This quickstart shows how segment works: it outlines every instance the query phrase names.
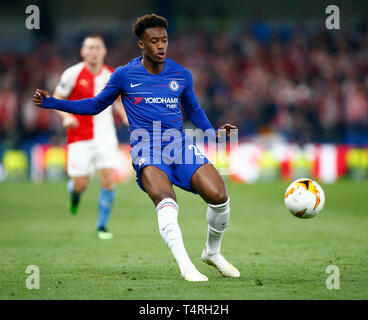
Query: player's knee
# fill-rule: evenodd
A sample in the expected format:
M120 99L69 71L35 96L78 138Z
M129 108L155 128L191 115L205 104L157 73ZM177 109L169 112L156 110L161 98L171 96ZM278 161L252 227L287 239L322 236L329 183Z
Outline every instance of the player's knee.
M77 185L74 187L74 192L79 193L81 193L85 191L86 187L87 186Z
M113 191L115 188L114 174L114 170L110 169L102 169L100 172L100 176L101 186L105 189L109 191Z
M115 183L113 179L107 179L102 181L101 182L101 186L105 189L109 191L113 191L115 188Z
M80 180L75 180L74 183L74 192L79 193L80 193L84 192L87 187L88 181Z
M176 198L175 193L171 192L172 191L160 190L154 190L149 193L149 195L155 204L156 205L158 205L163 199L170 198L176 201Z
M209 204L217 205L225 203L228 199L228 195L225 186L217 186L213 187L210 193L209 202Z
M163 192L162 192L158 195L157 199L160 203L163 199L169 198L173 199L176 203L176 197L174 193L173 192L169 192L165 191Z

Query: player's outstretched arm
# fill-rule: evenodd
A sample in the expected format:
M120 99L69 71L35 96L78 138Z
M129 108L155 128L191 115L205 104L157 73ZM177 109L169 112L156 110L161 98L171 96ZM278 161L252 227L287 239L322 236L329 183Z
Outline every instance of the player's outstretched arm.
M120 67L115 70L106 86L97 96L92 98L72 101L57 99L51 96L50 93L44 90L37 89L33 96L34 104L38 107L63 111L74 114L81 115L96 115L105 109L117 99L121 92L120 84L122 67Z
M51 96L49 92L44 90L37 89L33 96L33 101L36 106L47 109L53 109L62 111L74 114L83 115L96 115L102 111L110 105L104 101L99 101L96 97L92 98L73 101L58 99Z

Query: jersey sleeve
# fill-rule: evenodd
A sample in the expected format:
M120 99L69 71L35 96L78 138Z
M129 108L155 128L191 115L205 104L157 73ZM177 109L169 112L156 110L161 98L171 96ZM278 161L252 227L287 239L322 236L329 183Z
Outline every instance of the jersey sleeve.
M56 91L65 98L69 96L73 89L75 85L78 76L78 72L74 72L73 67L65 70L61 76L60 80L58 84L55 89L55 91Z
M214 129L212 125L208 119L204 111L199 104L198 100L194 92L193 83L193 79L191 74L187 69L186 76L186 86L182 94L181 99L183 109L188 118L189 118L196 127L202 129L204 132L208 129Z
M57 99L53 97L48 98L44 97L42 102L41 107L47 109L54 109L67 112L74 114L81 115L93 115L97 114L101 112L112 104L118 97L122 91L122 82L124 77L123 68L119 66L114 72L111 76L106 86L98 95L93 98L71 101L67 100Z

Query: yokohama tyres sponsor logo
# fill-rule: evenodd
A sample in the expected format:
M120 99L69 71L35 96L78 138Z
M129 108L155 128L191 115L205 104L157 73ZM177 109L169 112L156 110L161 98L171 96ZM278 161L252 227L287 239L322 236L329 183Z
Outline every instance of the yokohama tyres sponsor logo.
M176 96L175 98L171 97L147 97L149 98L144 98L146 103L149 104L156 103L161 104L159 103L172 104L176 104L178 103L178 99Z

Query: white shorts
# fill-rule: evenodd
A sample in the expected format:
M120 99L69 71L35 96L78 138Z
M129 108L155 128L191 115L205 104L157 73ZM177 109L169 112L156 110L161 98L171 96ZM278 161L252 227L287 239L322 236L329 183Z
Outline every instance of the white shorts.
M105 169L109 168L113 169L117 167L118 147L117 142L100 142L93 140L85 140L68 144L68 151L67 170L69 177L88 176L96 169Z

